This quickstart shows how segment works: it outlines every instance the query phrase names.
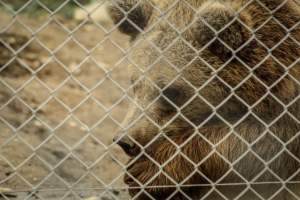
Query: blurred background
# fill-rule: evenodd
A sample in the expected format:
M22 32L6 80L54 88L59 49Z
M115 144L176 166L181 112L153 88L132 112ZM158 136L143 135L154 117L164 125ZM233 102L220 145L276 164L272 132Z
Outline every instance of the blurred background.
M106 10L108 2L101 0L31 0L0 0L0 179L0 199L87 199L94 196L101 200L120 199L129 199L122 180L127 159L121 149L112 144L112 138L120 127L128 106L129 100L124 93L129 86L128 69L128 61L126 57L126 51L128 47L128 38L118 32L111 22Z

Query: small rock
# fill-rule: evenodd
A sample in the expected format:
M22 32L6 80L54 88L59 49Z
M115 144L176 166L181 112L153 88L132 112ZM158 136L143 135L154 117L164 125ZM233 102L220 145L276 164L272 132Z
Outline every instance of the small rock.
M28 52L23 56L27 59L32 60L36 60L38 56L36 53Z
M16 38L12 37L8 37L10 38L7 38L7 42L10 44L15 44L17 42Z
M13 192L12 189L8 188L1 188L0 186L0 194L5 197L10 198L16 198L17 196L18 195L11 193Z
M73 127L77 127L77 125L74 121L70 121L69 124L69 126Z
M50 61L48 60L51 59L51 58L47 56L41 56L40 60L42 63L46 63Z
M84 200L99 200L99 198L97 197L90 197L86 199Z
M73 62L72 62L69 67L71 72L75 75L77 75L81 73L81 69L77 63Z
M11 192L12 190L13 189L7 188L1 188L0 186L0 193L2 193Z
M118 196L120 193L120 191L113 189L111 191L114 195Z
M67 155L63 152L58 150L53 150L52 153L56 158L61 159L65 157Z
M42 123L41 122L36 120L35 122L34 120L34 125L38 127L42 127Z
M36 60L31 63L33 68L36 69L41 65L41 62L38 60Z
M7 172L6 171L5 176L10 176L13 172Z
M87 131L89 129L87 127L83 126L81 126L80 129L82 131Z

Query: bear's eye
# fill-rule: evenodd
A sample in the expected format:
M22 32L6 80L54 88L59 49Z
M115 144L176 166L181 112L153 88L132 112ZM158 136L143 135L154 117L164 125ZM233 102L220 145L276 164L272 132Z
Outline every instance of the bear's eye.
M163 96L169 100L177 106L181 106L182 104L182 100L184 99L184 95L185 96L183 91L176 87L169 87L165 89L162 92Z

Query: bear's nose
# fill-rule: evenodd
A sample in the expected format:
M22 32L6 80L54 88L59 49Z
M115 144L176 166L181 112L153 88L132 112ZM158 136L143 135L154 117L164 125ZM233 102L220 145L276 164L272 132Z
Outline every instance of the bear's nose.
M114 142L120 146L124 151L127 155L131 156L135 156L139 153L138 149L139 149L138 147L133 140L129 137L125 135L126 136L116 136L113 138L113 142Z

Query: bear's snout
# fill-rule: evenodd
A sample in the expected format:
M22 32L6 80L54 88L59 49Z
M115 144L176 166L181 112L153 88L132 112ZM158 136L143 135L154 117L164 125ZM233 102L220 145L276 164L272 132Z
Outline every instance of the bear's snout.
M119 145L128 156L133 157L138 155L140 151L140 149L138 145L128 136L127 135L121 136L118 135L113 138L113 142L114 142Z

